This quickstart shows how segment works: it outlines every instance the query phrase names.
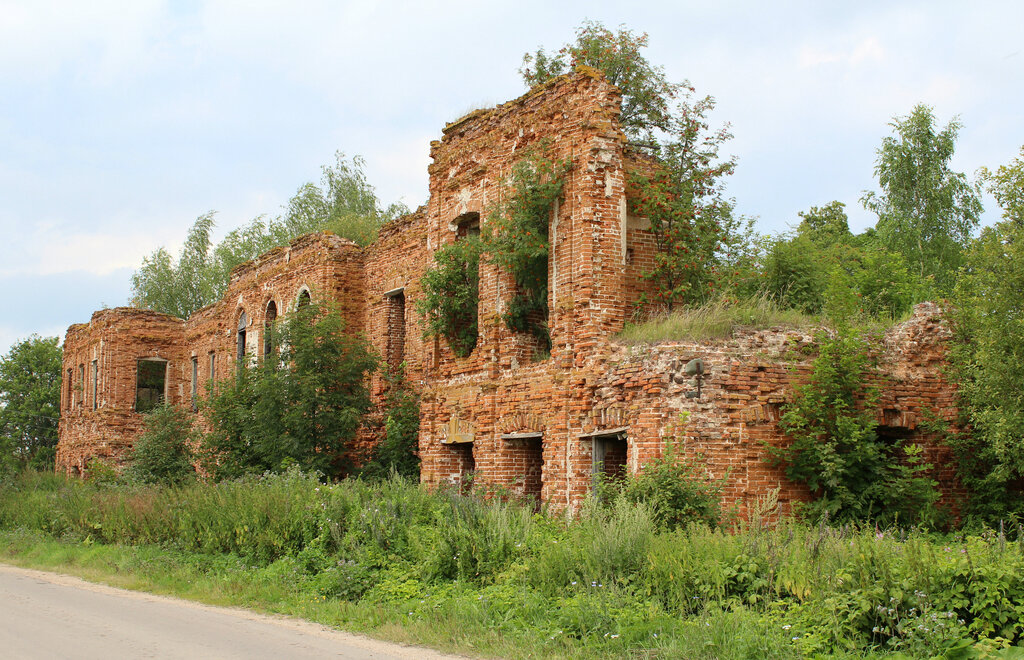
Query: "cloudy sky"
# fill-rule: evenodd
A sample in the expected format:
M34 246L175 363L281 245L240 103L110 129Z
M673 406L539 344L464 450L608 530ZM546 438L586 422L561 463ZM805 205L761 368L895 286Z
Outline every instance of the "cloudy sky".
M735 137L724 150L738 158L738 169L727 186L741 213L757 217L760 231L782 231L796 224L798 211L836 199L846 203L855 231L875 221L858 203L863 190L872 189L875 153L892 120L921 102L931 105L942 125L958 114L962 125L954 167L969 174L1013 160L1024 141L1024 2L726 2L522 1L310 2L103 0L76 1L0 0L0 351L29 334L62 335L70 323L87 321L93 310L128 302L131 272L161 244L176 250L196 216L215 209L220 235L262 213L276 214L301 183L315 179L337 151L365 157L368 176L384 202L403 201L412 208L426 200L429 141L439 138L443 125L472 109L497 104L525 92L517 72L523 53L543 45L552 50L570 39L585 18L650 34L649 60L663 65L670 80L686 80L719 102L713 120L730 123ZM998 218L998 208L987 198L986 223Z

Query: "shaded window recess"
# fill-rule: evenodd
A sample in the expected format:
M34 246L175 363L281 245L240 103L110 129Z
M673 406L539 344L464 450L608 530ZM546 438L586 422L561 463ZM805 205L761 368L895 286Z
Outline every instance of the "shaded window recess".
M191 408L194 413L198 407L197 403L198 395L198 374L199 370L198 363L199 362L198 357L191 357Z
M406 301L403 289L396 289L385 294L387 309L387 330L386 359L387 365L393 374L398 374L402 366L405 356Z
M297 299L296 308L300 309L307 306L311 304L311 297L309 291L304 289L300 293Z
M215 352L210 350L209 355L209 370L208 368L209 381L214 381L216 377L216 367Z
M459 216L452 222L456 235L456 241L468 237L479 237L481 233L480 214L477 212L468 212Z
M628 457L628 444L625 428L595 432L583 438L590 437L592 444L592 466L593 484L596 485L600 482L617 481L622 479L627 475Z
M264 356L269 355L273 350L273 330L277 315L277 309L275 301L270 301L267 305L265 314L264 331L264 342L263 350Z
M541 432L505 433L501 437L506 443L506 451L515 477L516 485L521 486L523 496L532 499L539 504L541 499L543 466L543 436Z
M68 368L66 375L66 390L65 407L70 410L74 405L73 374L73 370Z
M98 410L98 360L93 360L91 363L92 396L92 410Z
M236 359L240 362L244 360L246 352L246 336L248 321L248 317L244 311L240 314L238 322Z
M472 442L449 445L455 455L458 463L456 473L459 481L460 487L464 492L469 490L472 485L473 477L475 470L475 459L473 450L474 446Z
M83 407L86 394L85 393L86 386L85 379L85 368L84 364L80 364L78 368L78 386L81 396L78 398L77 403L79 407Z
M167 365L167 361L159 358L146 358L137 360L137 381L135 411L141 413L148 412L163 404L165 400Z

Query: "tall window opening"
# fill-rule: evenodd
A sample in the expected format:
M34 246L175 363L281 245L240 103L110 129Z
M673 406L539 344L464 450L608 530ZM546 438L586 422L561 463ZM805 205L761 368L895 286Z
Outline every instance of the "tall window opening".
M83 407L86 395L85 368L84 364L80 364L78 368L78 385L80 396L77 401L78 407Z
M66 375L65 384L66 382L66 394L65 405L68 410L74 407L73 383L73 370L68 368Z
M198 357L193 356L191 359L191 407L193 412L197 411L198 405L197 401L198 397Z
M277 313L276 302L270 301L266 307L264 327L264 341L263 352L265 356L270 354L273 350L273 332L274 322L276 321Z
M135 411L141 413L148 412L163 404L165 400L167 365L167 361L159 358L146 358L137 360L137 383Z
M215 380L216 376L216 365L215 352L210 350L208 357L208 376L211 383Z
M92 410L98 410L98 360L93 360L91 363L92 396Z
M393 374L398 372L404 360L405 338L406 304L404 290L397 290L386 295L387 309L387 333L386 356L387 364Z
M296 307L301 309L302 308L309 305L311 302L311 297L309 291L304 289L300 293L298 297Z
M240 362L244 361L246 350L246 336L248 321L246 313L244 311L240 314L238 322L236 359Z

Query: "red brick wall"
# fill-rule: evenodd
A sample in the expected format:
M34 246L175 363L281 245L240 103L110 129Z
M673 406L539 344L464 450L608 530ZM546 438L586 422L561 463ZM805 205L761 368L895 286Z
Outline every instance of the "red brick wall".
M777 487L784 507L809 495L765 461L765 444L787 443L777 424L782 404L809 371L813 342L808 333L789 330L743 331L724 341L628 346L613 341L649 284L641 280L655 253L643 220L627 216L624 169L631 166L617 122L620 94L591 69L553 80L497 108L477 111L447 126L431 147L430 199L424 207L383 227L376 243L364 249L327 233L303 237L236 269L224 298L184 321L137 310L98 311L90 324L69 328L64 368L71 373L73 396L78 366L99 359L102 404L97 411L64 405L57 469L80 468L90 454L120 458L137 436L139 416L130 410L128 376L138 358L158 351L170 361L168 388L174 402L186 403L191 392L191 358L198 359L200 391L209 379L209 354L215 355L217 379L234 373L238 318L245 311L247 354L261 354L267 303L274 300L280 318L292 309L301 291L338 304L351 332L365 335L379 354L421 394L420 451L423 481L432 484L458 482L472 469L475 481L497 484L563 508L577 506L592 484L592 438L603 433L624 433L626 452L606 459L633 473L661 454L667 442L678 442L687 454L701 460L709 477L726 479L724 502L743 511L758 497ZM571 159L563 196L551 216L549 270L550 356L538 355L533 338L508 331L500 317L514 291L510 277L485 260L480 267L479 341L471 355L457 359L444 341L422 336L421 279L438 248L457 239L457 220L477 212L486 232L489 214L505 193L501 182L527 149L544 141L550 157ZM884 432L924 443L947 496L957 494L949 452L920 428L929 409L948 421L955 418L954 391L942 374L948 333L935 306L922 306L913 320L893 330L878 347L881 364L875 380L882 392L879 413ZM386 383L378 374L370 384L375 405L354 451L365 456L382 429ZM699 356L709 366L700 399L685 397L696 385L682 374L683 364ZM399 312L399 292L404 299L404 318Z

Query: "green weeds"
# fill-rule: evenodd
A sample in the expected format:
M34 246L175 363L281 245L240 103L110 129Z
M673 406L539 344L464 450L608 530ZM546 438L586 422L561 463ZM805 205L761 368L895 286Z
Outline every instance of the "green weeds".
M759 521L731 532L697 523L672 529L658 522L656 508L621 497L590 503L572 518L539 514L517 503L428 489L398 478L372 483L355 480L330 485L295 471L216 484L198 482L176 487L104 486L31 473L0 484L0 554L23 564L55 568L118 585L290 614L399 641L425 643L444 649L505 657L626 657L671 658L853 656L898 653L908 657L996 657L1024 637L1024 545L1020 528L943 538L908 530Z

